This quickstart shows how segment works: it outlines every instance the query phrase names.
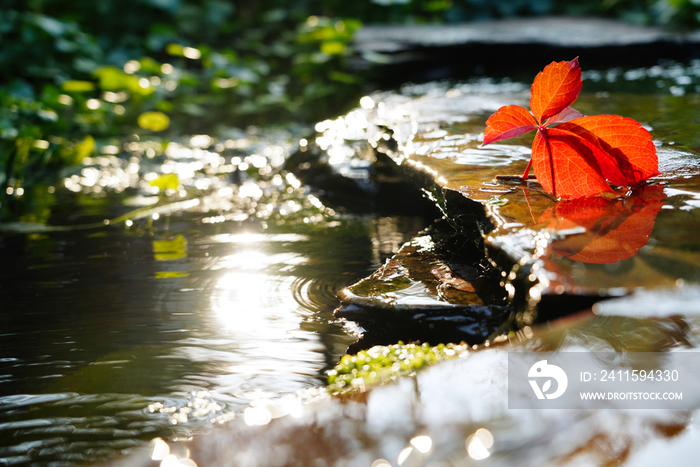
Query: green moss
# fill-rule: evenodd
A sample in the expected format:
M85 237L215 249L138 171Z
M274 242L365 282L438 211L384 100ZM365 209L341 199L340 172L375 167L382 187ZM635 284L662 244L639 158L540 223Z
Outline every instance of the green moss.
M382 295L391 292L395 292L406 289L414 283L410 278L403 276L399 276L392 279L382 281L370 279L363 280L352 286L352 292L358 295L368 297Z
M465 353L469 347L465 344L440 344L434 347L427 344L406 344L400 343L389 346L376 346L353 355L345 355L334 369L328 372L328 391L332 394L346 393L355 390L361 391L368 387L386 383L402 376L411 374L422 368L441 361L457 357Z

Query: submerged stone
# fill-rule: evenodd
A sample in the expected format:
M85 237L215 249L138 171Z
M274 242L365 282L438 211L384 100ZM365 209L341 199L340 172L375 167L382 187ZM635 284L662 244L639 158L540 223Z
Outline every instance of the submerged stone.
M433 228L408 242L374 274L338 292L343 304L335 311L335 315L359 323L367 332L353 348L366 347L371 344L390 344L400 340L428 342L432 343L465 341L470 344L479 343L505 326L511 317L511 311L501 279L500 271L486 258L482 242L457 234L450 226L442 225Z

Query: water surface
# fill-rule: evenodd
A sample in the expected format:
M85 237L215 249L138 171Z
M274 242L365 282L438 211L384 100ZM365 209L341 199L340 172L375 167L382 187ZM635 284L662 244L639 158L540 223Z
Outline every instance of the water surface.
M99 154L56 186L35 187L10 202L44 202L44 209L27 213L17 222L5 223L0 238L0 299L0 463L23 465L56 463L63 465L103 459L158 436L169 439L186 437L239 415L254 399L281 396L325 384L325 371L335 364L357 338L357 330L333 317L337 290L372 272L390 254L428 222L420 217L338 214L308 192L294 176L279 167L280 145L260 144L246 156L217 150L212 139L199 148L191 140L158 154L145 144L134 144L120 157Z
M333 317L338 290L372 273L430 221L397 204L394 212L367 207L360 216L325 205L321 193L309 191L285 163L308 148L307 133L249 130L232 130L218 138L199 134L173 143L153 138L131 138L112 144L101 143L84 165L49 182L8 191L1 203L5 219L0 228L0 463L14 465L70 465L104 459L158 436L168 439L189 437L238 415L254 400L281 396L324 385L325 370L333 366L357 338L358 329ZM697 170L689 166L699 151L696 90L700 64L687 67L589 73L586 83L599 83L579 100L583 113L620 113L650 124L666 165L665 208L659 213L649 249L663 243L694 254L697 241L683 228L697 219ZM365 190L371 168L367 141L382 145L383 133L372 134L361 111L318 124L318 143L333 169ZM435 145L458 170L482 164L490 154L477 148L484 121L459 118L461 109L435 108L435 122L421 121L427 151ZM475 105L493 106L492 93L524 100L524 84L484 81L451 87L442 84L410 87L390 98L404 103L421 94L429 106L431 98L471 93ZM602 325L612 343L623 343L622 350L667 348L646 335L655 329L647 320L624 320L620 328ZM512 162L524 164L529 156L526 146L500 147L502 164L493 168L497 173ZM616 271L592 267L581 272L572 267L571 274L581 280L601 269L607 277ZM697 268L691 264L687 270L668 273L696 283ZM656 267L665 271L678 265L656 254ZM396 128L396 139L413 134L410 125ZM498 411L486 412L485 419L497 422ZM410 109L396 105L393 110L410 114ZM637 81L647 83L642 92L635 88ZM439 396L428 401L444 407ZM557 339L556 333L547 333L542 339Z

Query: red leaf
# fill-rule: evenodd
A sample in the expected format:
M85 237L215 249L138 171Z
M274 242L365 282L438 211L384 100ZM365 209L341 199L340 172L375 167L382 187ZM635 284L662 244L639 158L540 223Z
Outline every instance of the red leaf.
M557 256L566 257L578 262L602 264L612 263L631 258L648 242L657 215L664 203L665 195L661 186L648 186L630 198L611 200L598 197L573 200L558 203L543 214L540 220L559 230L575 227L583 227L587 230L583 233L568 236L561 240L557 240L552 243L552 250Z
M601 174L601 170L591 148L591 144L574 135L561 131L557 127L539 130L533 142L532 153L533 168L538 181L546 191L560 197L570 199L595 195L605 192L612 192L611 188Z
M536 77L531 88L531 109L537 121L541 123L573 104L581 90L582 85L580 68L577 58L571 61L553 62L545 67Z
M568 107L563 110L557 114L549 118L545 123L545 125L550 125L562 123L578 118L583 117L583 114L576 110L571 107Z
M537 125L533 117L527 110L522 107L514 105L502 107L487 120L485 129L483 145L486 145L501 140L523 135L536 129Z
M620 186L636 186L653 176L658 175L658 161L654 144L648 131L641 127L640 123L632 119L614 115L602 115L578 118L557 126L557 129L571 132L592 143L602 151L596 151L596 156L604 177L614 184Z
M582 85L578 58L571 61L553 62L535 77L531 90L531 103L532 115L519 105L502 107L488 119L483 144L522 135L536 129L537 134L533 142L532 156L521 179L526 179L532 165L539 182L546 191L560 197L570 199L590 196L613 191L608 184L636 187L651 177L659 174L656 150L649 133L637 122L631 119L613 115L585 117L569 106L576 100Z

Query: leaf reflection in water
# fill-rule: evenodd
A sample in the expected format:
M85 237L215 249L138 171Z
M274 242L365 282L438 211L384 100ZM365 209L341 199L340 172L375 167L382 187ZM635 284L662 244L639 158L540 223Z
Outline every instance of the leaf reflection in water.
M554 240L550 246L550 251L557 257L566 257L577 262L603 264L613 263L631 258L648 242L657 215L664 203L665 196L662 186L647 186L630 196L623 198L610 199L599 197L585 198L560 202L547 209L540 218L540 223L546 223L547 227L564 236Z

